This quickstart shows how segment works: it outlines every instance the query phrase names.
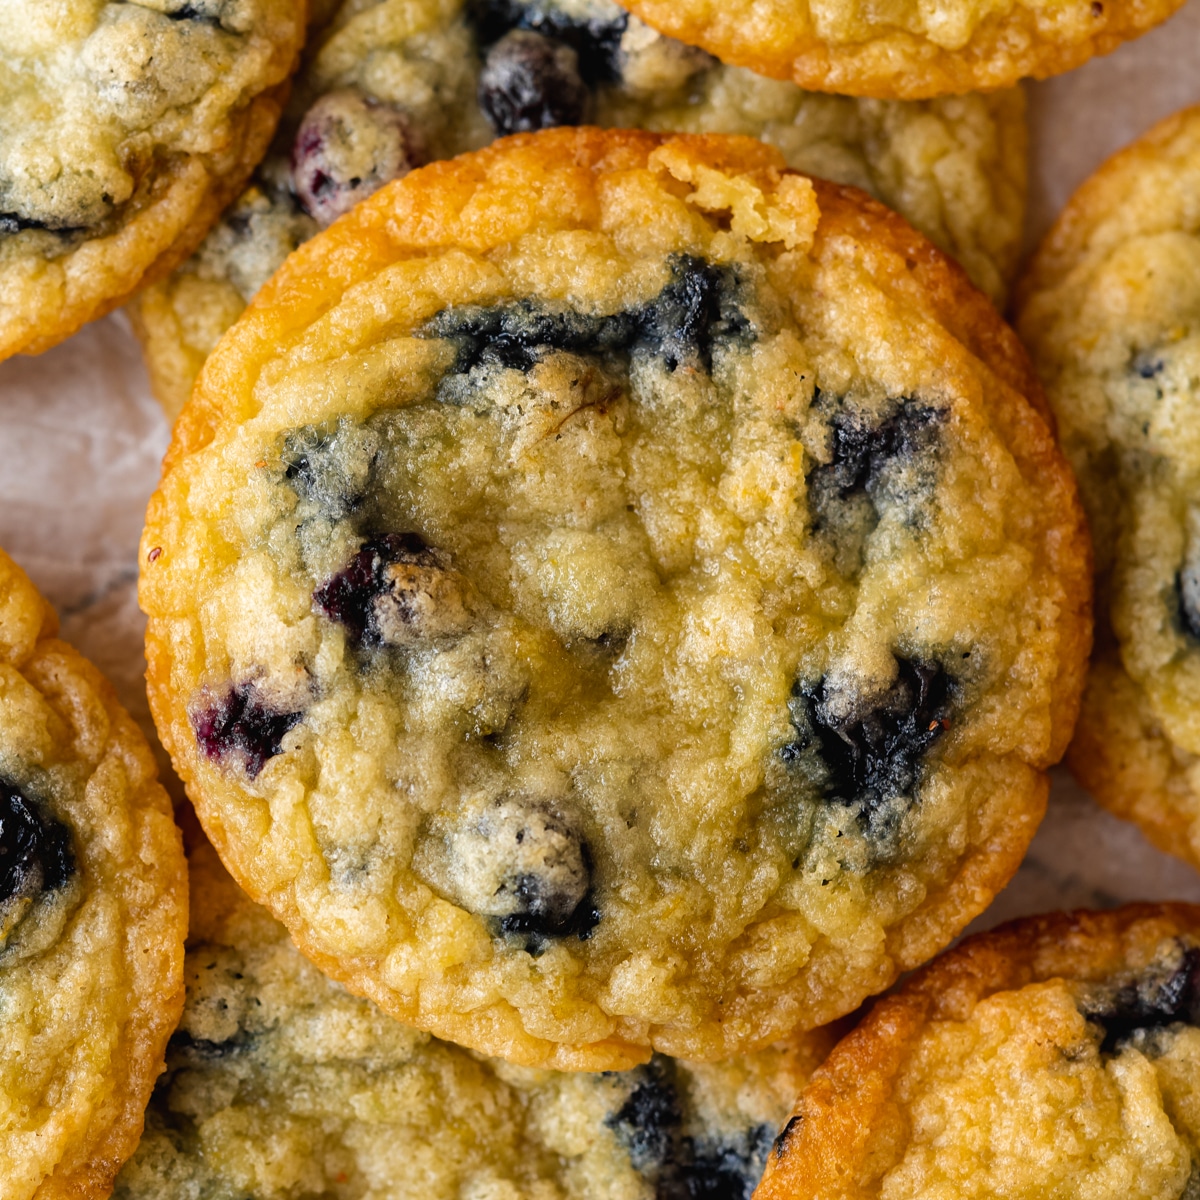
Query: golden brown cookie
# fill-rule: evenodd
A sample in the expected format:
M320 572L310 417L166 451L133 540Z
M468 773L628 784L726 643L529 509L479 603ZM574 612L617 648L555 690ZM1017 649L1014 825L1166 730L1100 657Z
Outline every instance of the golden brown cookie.
M206 843L191 849L192 919L187 958L188 1000L148 1113L146 1134L116 1182L115 1200L237 1196L243 1200L290 1200L297 1195L379 1200L479 1197L572 1200L703 1196L746 1200L758 1179L773 1139L800 1090L835 1039L824 1029L726 1064L690 1064L657 1056L650 1064L622 1073L568 1074L522 1068L479 1057L402 1025L321 975L291 944L284 929L238 891Z
M138 287L166 274L191 254L267 149L282 106L287 77L296 62L304 32L303 0L133 0L121 3L78 0L33 4L0 2L0 360L18 352L39 353L125 301Z
M1072 728L1089 640L1089 558L1073 482L1041 414L1038 386L1015 337L960 271L902 221L862 194L787 171L778 153L753 140L577 129L521 136L395 181L294 254L218 346L179 421L142 544L150 697L157 725L227 866L323 969L406 1022L510 1060L579 1070L626 1066L658 1051L715 1060L841 1016L947 943L1011 876L1044 809L1046 778Z
M0 550L0 1013L0 1106L0 1191L7 1200L106 1197L119 1168L138 1143L146 1105L183 1003L183 943L187 919L186 870L179 835L148 744L98 671L54 636L56 617L21 570Z
M863 188L894 209L965 267L972 280L1001 305L1016 272L1025 202L1026 132L1023 97L1018 89L922 102L879 101L824 95L722 63L702 51L656 33L611 0L485 0L421 0L384 5L345 0L331 24L314 35L273 149L193 258L170 277L141 292L131 307L155 391L172 419L178 414L209 351L287 254L377 187L420 164L474 149L498 135L584 121L602 126L757 136L779 148L791 168Z
M1200 222L1194 199L1200 190L1200 107L1168 119L1108 162L1076 193L1041 247L1021 285L1018 320L1056 413L1063 449L1078 475L1097 544L1097 588L1105 641L1089 682L1081 723L1068 759L1076 774L1107 808L1135 820L1160 847L1200 866L1200 780L1195 771L1200 741L1200 455Z
M754 1200L893 1200L911 1196L1036 1198L1088 1196L1092 1200L1175 1200L1193 1195L1200 1173L1200 907L1167 904L1128 906L1112 912L1057 914L1018 921L969 939L922 970L895 994L877 1003L861 1024L841 1041L810 1082L778 1140Z
M972 0L945 0L925 5L909 0L883 8L856 0L681 0L621 0L625 7L660 32L702 47L722 60L814 90L888 99L917 99L1011 86L1026 76L1044 78L1067 71L1148 31L1171 15L1183 0L1069 0L1065 3L1020 0L994 5Z

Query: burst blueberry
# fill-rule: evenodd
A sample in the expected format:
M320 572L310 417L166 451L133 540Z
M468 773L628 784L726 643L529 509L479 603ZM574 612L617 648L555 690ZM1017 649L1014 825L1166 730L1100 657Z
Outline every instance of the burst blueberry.
M253 684L233 686L219 701L202 705L189 714L198 745L207 759L223 762L238 758L249 778L256 778L268 761L282 752L282 740L303 718L303 712L281 711L265 700Z
M60 890L69 882L75 865L70 833L64 825L44 815L34 803L13 785L0 780L0 904L15 897L32 897L43 892Z

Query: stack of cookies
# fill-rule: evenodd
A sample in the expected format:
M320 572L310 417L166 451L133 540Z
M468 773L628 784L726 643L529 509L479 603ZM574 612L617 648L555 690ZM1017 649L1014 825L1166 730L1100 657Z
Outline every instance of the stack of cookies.
M149 708L189 799L172 813L148 746L95 670L54 637L54 615L17 565L0 555L0 1124L3 1197L147 1200L626 1200L1200 1196L1200 910L1174 904L1036 918L947 947L1011 879L1047 807L1048 769L1064 756L1103 803L1200 867L1200 514L1190 406L1200 403L1200 109L1167 122L1085 184L1018 282L1025 190L1023 77L1066 70L1167 18L1170 1L912 5L682 0L327 0L306 11L290 0L66 0L23 14L0 1L0 355L41 350L125 300L174 433L140 546ZM1017 334L1000 315L1012 287Z

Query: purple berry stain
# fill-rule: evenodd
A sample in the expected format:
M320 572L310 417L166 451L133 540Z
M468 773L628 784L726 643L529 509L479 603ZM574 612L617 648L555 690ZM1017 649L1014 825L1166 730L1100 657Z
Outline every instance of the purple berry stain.
M207 759L223 762L236 754L243 759L246 774L253 779L261 772L268 760L282 752L282 741L285 735L303 719L302 712L282 712L266 705L253 684L234 686L219 702L196 709L190 717L198 744Z

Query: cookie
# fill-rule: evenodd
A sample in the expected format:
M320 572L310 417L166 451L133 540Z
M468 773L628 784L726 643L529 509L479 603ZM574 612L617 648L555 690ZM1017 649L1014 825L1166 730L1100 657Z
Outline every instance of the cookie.
M138 0L126 3L74 0L32 5L10 0L0 7L0 357L43 351L125 301L138 287L168 273L191 253L228 203L236 197L270 142L303 37L303 6L294 0Z
M381 184L420 164L475 149L501 134L584 120L604 126L757 136L780 148L791 167L863 188L893 208L964 265L975 282L1000 304L1016 271L1024 212L1026 131L1023 99L1019 90L910 104L818 95L720 62L682 43L660 36L609 0L466 3L462 0L412 0L404 5L346 3L325 33L317 35L270 156L194 257L172 276L141 293L131 308L156 393L173 420L210 350L288 253Z
M5 1115L0 1134L0 1191L7 1200L106 1197L117 1171L139 1141L144 1110L183 1004L183 944L187 921L186 870L179 835L148 744L96 669L54 636L56 617L20 569L0 550L0 1012L0 1099Z
M1108 809L1134 820L1157 845L1200 866L1200 603L1195 566L1200 548L1200 456L1194 433L1200 421L1200 221L1194 202L1200 185L1200 107L1166 120L1101 168L1074 196L1037 254L1020 288L1019 325L1055 409L1062 445L1080 480L1082 496L1095 532L1098 605L1104 635L1069 761L1078 778Z
M801 0L639 0L621 0L622 4L656 30L704 48L725 61L817 91L889 99L919 99L1015 85L1022 77L1046 78L1072 69L1154 28L1181 6L1183 0L1073 0L1053 5L1033 0L991 6L966 0L942 0L937 4L904 3L883 8L855 0L840 0L813 7Z
M1200 1183L1200 910L1184 905L1132 905L1115 911L1063 913L1017 921L966 941L909 980L899 992L877 1003L865 1020L840 1042L812 1079L777 1142L755 1200L796 1200L835 1196L849 1200L908 1196L987 1197L1088 1197L1097 1200L1191 1197Z
M192 851L192 923L187 960L188 1000L148 1113L143 1141L116 1181L115 1200L158 1200L170 1196L237 1196L241 1200L285 1200L298 1195L360 1200L401 1196L558 1200L610 1197L708 1196L749 1200L774 1137L806 1080L834 1040L822 1031L728 1064L703 1066L660 1057L629 1072L595 1075L537 1071L479 1057L400 1024L324 977L292 947L285 930L239 892L203 843Z
M1089 639L1090 562L1073 481L1037 408L1038 385L1015 337L959 270L899 219L861 193L788 172L779 153L751 139L565 129L521 136L396 180L294 254L220 343L180 418L144 534L142 579L152 712L209 835L238 882L275 913L317 965L410 1025L526 1065L609 1070L662 1053L712 1061L833 1020L941 948L1011 875L1044 809L1046 766L1060 755L1074 720Z

